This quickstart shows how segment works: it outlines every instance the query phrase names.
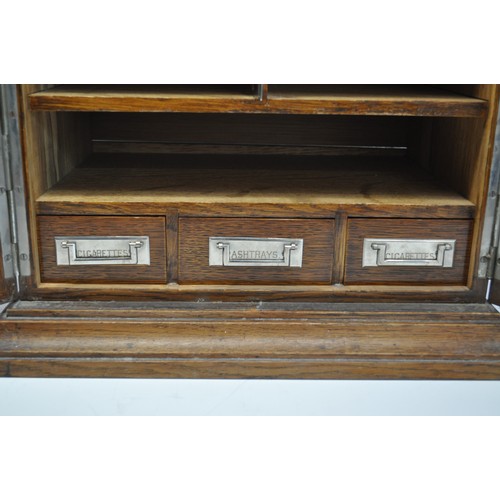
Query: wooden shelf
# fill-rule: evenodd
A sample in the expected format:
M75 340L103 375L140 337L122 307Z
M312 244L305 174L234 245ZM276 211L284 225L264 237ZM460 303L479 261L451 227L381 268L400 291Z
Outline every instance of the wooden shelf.
M274 109L286 109L290 112L329 114L415 116L468 117L480 117L486 114L488 107L488 102L480 99L469 97L426 85L270 85L268 97Z
M225 112L303 114L363 115L467 117L481 117L486 115L489 102L426 85L274 85L264 86L268 91L262 100L258 99L254 86L250 85L63 85L30 94L30 105L32 110L43 111L113 111Z
M39 214L164 214L166 209L175 209L186 215L261 216L331 216L334 211L343 210L358 216L469 218L474 214L474 204L452 191L439 186L429 175L414 167L403 158L254 156L214 155L145 155L95 154L53 188L38 198L37 209Z
M113 111L117 112L150 111L204 112L215 111L231 111L235 109L244 108L257 99L257 95L253 85L62 85L34 93L30 95L30 106L32 110L45 111Z

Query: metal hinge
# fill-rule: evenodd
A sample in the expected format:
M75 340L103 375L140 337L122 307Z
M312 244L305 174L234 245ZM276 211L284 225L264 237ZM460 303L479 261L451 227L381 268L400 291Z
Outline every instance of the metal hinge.
M14 212L13 213L14 199L12 188L12 178L10 165L9 142L6 95L2 85L2 91L0 103L1 118L0 121L1 134L0 185L0 242L2 249L3 267L6 280L15 280L16 291L20 290L20 281L18 259L18 251Z
M495 274L500 268L498 261L498 254L500 226L500 111L497 116L497 120L495 138L493 148L491 171L485 210L483 232L478 273L478 278L486 278L488 281L486 300L490 300L490 292L493 280L496 279Z
M498 250L500 225L500 219L497 214L500 209L500 194L495 192L491 194L492 201L492 205L494 208L495 217L493 219L491 240L491 244L487 253L481 257L481 263L486 265L485 276L488 279L493 279L495 274L495 268L498 263Z
M496 266L498 265L499 261L497 257L498 253L498 247L491 247L487 255L483 256L481 260L487 261L486 278L489 280L494 278Z
M500 242L500 193L496 192L496 198L493 205L495 208L495 217L493 223L493 228L491 241L492 243L487 254L482 257L480 261L486 261L487 265L486 272L486 277L488 281L487 295L486 299L489 300L490 298L493 281L499 278L500 262L500 257L498 249Z
M0 243L2 251L4 273L6 278L14 281L17 294L21 292L22 282L22 276L29 276L30 272L28 234L23 182L19 131L17 119L17 105L15 85L0 85L0 124L1 140L0 171Z

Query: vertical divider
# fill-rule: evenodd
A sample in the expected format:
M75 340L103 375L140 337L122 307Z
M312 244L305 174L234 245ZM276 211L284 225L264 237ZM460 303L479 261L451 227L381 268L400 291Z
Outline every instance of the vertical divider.
M179 221L178 210L169 210L166 214L166 240L167 262L167 283L174 284L178 282L178 239Z
M269 85L267 84L258 84L257 87L257 92L258 100L261 102L267 102L268 98L268 89Z
M347 226L348 218L346 212L341 211L336 214L335 221L335 233L333 249L334 256L333 261L333 267L332 284L343 284L344 278L346 253L347 233Z

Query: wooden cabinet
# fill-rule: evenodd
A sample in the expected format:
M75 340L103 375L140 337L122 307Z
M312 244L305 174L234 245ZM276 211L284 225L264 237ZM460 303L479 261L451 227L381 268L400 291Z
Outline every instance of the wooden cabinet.
M500 374L500 318L485 299L494 259L485 248L488 207L492 205L490 184L499 90L498 85L248 85L17 85L18 110L30 245L30 271L0 324L0 366L12 374L140 376L358 378L498 378Z

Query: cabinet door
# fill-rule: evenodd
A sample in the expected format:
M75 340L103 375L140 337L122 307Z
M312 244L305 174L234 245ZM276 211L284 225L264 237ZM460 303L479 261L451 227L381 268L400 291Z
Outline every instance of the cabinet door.
M11 252L11 235L9 223L9 218L7 198L7 194L5 190L1 191L1 173L0 175L0 304L6 302L10 301L14 293L15 287L13 260Z
M24 185L23 167L19 123L19 114L17 100L17 86L12 84L1 84L0 89L0 130L1 134L0 147L0 302L4 303L11 300L29 279L31 275L30 247L29 240L26 201Z
M496 217L495 222L493 238L493 248L497 247L496 248L496 261L494 265L494 271L493 271L491 287L489 298L490 303L500 306L500 252L498 248L500 241L500 201L498 204Z
M10 138L10 132L12 119L9 112L11 108L9 104L15 94L13 86L0 85L0 304L10 301L13 296L15 288L14 267L14 261L12 253L11 229L10 224L11 219L10 215L9 188L12 182L9 167L10 161L12 160Z

